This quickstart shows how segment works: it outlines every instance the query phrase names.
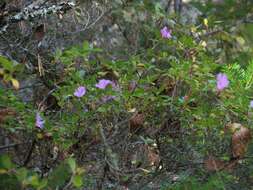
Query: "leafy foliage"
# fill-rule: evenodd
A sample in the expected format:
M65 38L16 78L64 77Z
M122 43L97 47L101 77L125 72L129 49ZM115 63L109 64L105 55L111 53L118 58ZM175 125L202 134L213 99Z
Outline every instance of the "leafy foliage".
M247 56L253 48L244 42L244 36L237 32L232 31L231 26L234 21L247 15L251 8L247 6L245 11L241 9L236 12L234 8L238 6L237 1L225 1L221 8L233 9L221 15L214 11L211 3L204 5L198 2L192 3L207 12L207 18L202 18L195 24L181 24L177 14L168 15L161 5L154 1L145 0L128 2L114 1L112 15L113 19L123 32L129 47L117 52L118 58L114 57L115 53L98 48L86 41L82 44L60 51L56 51L52 64L63 67L59 76L53 71L46 79L52 84L41 101L32 103L22 102L19 95L4 83L11 81L14 88L19 89L19 83L16 78L24 68L0 55L0 72L5 90L0 89L0 97L1 107L15 109L15 115L2 110L0 117L1 128L7 133L18 137L26 144L31 144L30 150L24 157L24 163L18 163L15 156L0 155L0 189L59 189L82 188L88 185L89 174L83 165L97 171L102 170L119 183L127 184L129 181L152 176L157 171L167 173L180 173L160 185L161 189L225 189L232 184L237 185L237 167L252 166L246 156L251 153L247 148L251 138L252 110L253 56L242 63L238 61L244 52ZM229 123L239 123L247 132L247 143L240 133L236 144L233 139L238 129L228 132L225 127ZM95 160L85 165L82 157L89 156L94 160L94 154L87 155L89 148L100 143L99 149L95 146ZM221 89L217 88L219 72L227 77L229 82ZM214 156L213 163L209 164L209 170L202 166L207 156ZM126 172L124 166L135 167L136 175ZM40 171L36 171L34 166L27 169L32 157ZM234 154L235 146L242 143L238 149L239 154ZM137 143L129 143L121 144L130 140L137 139ZM55 108L47 104L51 97ZM82 93L74 93L81 87ZM27 135L31 137L30 141L26 142ZM125 151L129 153L126 157L122 156ZM36 114L41 114L38 121ZM216 167L220 162L223 167ZM101 86L100 81L107 82ZM43 126L37 127L39 121ZM167 27L164 35L163 27ZM248 173L247 178L253 175ZM231 19L230 14L235 14ZM115 136L119 136L115 142ZM50 170L46 169L50 165Z

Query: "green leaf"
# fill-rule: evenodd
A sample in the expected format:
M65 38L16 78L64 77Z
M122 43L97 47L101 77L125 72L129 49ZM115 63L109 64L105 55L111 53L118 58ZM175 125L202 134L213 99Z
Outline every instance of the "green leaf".
M73 173L75 172L76 167L76 163L75 159L71 158L69 158L68 161L68 163Z
M82 176L78 175L77 175L73 177L73 181L72 181L75 187L77 187L77 188L82 186L83 185Z
M89 49L89 45L88 41L84 41L83 44L83 49L86 49L84 50Z
M97 111L98 112L102 113L106 113L108 111L106 107L102 106L98 108Z
M17 179L15 175L3 174L4 175L0 175L0 189L3 190L1 189L5 190L3 189L14 190L21 189L21 185Z
M71 173L69 166L69 165L64 162L65 163L62 163L54 170L53 171L49 177L48 186L52 188L53 189L61 188L67 181L68 180L70 179Z
M2 56L0 56L0 65L5 69L9 71L13 71L13 63L6 58Z
M45 179L43 179L43 181L42 179L37 187L38 190L42 189L46 189L45 188L47 185L48 181Z
M20 182L21 182L26 179L28 173L27 169L23 168L20 168L17 172L17 177Z
M28 180L29 184L30 184L35 187L39 185L39 180L37 175L33 175L29 177Z
M10 156L5 155L1 155L0 158L0 168L9 169L13 168L14 166L9 157Z

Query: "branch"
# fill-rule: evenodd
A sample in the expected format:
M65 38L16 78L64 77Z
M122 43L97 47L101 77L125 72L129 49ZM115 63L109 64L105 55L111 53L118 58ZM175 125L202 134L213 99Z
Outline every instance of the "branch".
M23 164L23 166L26 166L29 162L33 151L36 143L36 141L34 138L33 140L30 147L29 151L27 153L25 160Z
M62 2L58 4L49 6L44 5L45 3L41 6L34 5L32 4L23 9L22 11L12 16L7 17L4 21L2 25L1 27L0 25L0 34L4 33L11 24L19 22L23 20L31 20L38 17L42 17L48 15L48 14L65 12L70 9L71 9L76 6L76 3L73 1L66 2Z
M16 144L11 144L0 146L0 150L2 150L14 147L24 144L26 143L14 143Z

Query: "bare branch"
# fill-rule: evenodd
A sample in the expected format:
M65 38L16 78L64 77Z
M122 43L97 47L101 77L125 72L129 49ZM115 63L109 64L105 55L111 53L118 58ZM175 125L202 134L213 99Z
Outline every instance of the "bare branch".
M62 2L58 4L49 6L45 4L44 2L42 6L38 6L37 3L35 5L34 3L30 5L25 8L20 12L14 15L15 16L10 16L4 19L2 26L0 26L0 34L4 33L10 25L10 24L20 22L18 21L27 20L31 20L38 17L43 17L49 14L56 13L60 13L65 12L70 9L71 9L76 6L76 4L74 0L72 1L66 2Z

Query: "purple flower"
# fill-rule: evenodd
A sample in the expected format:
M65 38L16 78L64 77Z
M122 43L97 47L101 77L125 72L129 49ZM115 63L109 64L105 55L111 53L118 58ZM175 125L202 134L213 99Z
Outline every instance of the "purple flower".
M109 101L113 100L117 97L115 96L109 95L107 96L103 96L101 99L103 103L105 103Z
M217 89L220 91L227 87L228 87L229 83L229 81L226 75L227 74L219 73L216 78L217 82Z
M100 89L105 89L108 85L112 85L114 87L115 84L111 81L110 80L102 79L100 80L99 81L95 86Z
M86 88L83 86L81 86L77 88L74 93L75 96L80 98L80 97L84 96L86 92Z
M162 37L163 38L167 38L168 39L172 38L171 32L170 28L169 30L166 26L164 27L160 30Z
M45 128L44 127L44 124L45 122L42 117L41 117L39 113L36 113L36 124L35 122L36 127L37 127L41 129Z
M251 100L250 103L250 108L253 108L253 100Z

